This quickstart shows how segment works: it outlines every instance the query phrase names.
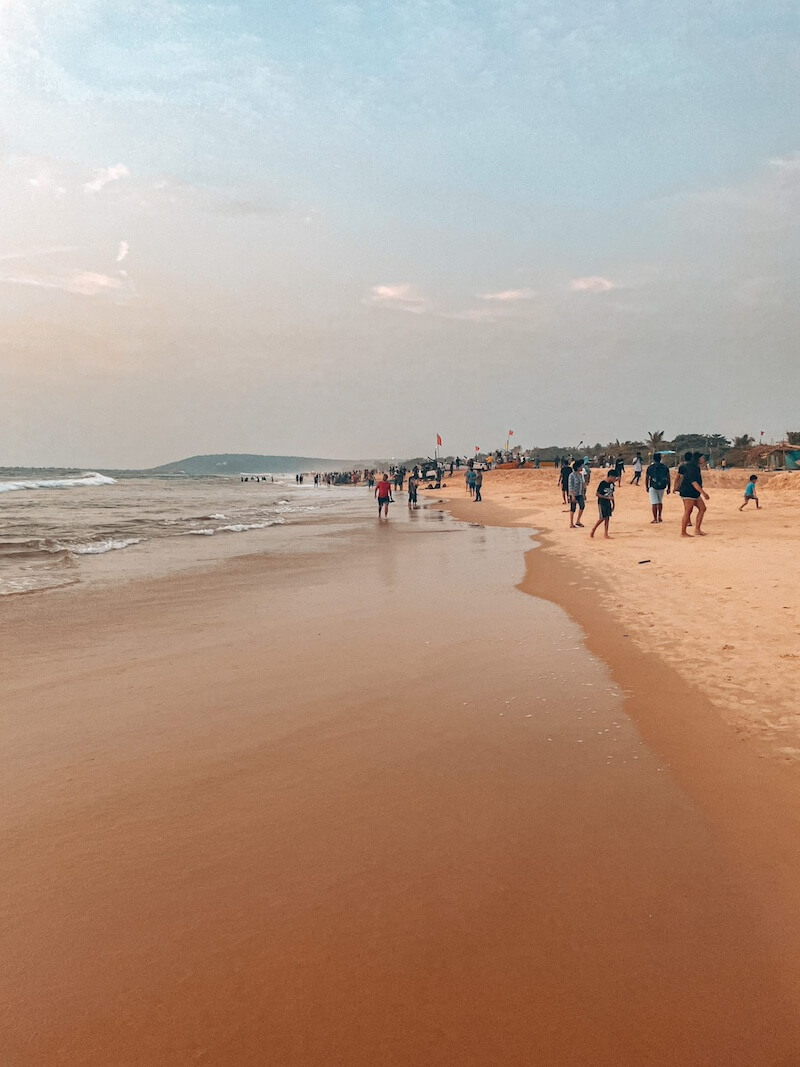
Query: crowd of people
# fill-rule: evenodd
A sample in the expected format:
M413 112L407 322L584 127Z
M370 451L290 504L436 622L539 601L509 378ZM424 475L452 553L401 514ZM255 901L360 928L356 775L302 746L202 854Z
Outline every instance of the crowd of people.
M698 452L686 451L682 462L674 472L664 464L661 453L654 453L652 461L645 470L641 453L637 452L632 464L633 474L628 484L640 485L643 472L645 477L644 486L648 494L652 515L651 524L663 523L663 501L665 495L678 494L683 505L680 531L682 537L705 536L703 525L709 495L703 487L703 471L706 466L705 456ZM584 528L582 520L591 479L591 464L585 456L571 462L566 458L562 458L557 479L564 505L570 516L570 528ZM606 539L610 537L609 527L615 508L615 490L621 482L625 467L623 456L619 457L602 470L595 492L599 517L590 531L591 538L602 525ZM756 489L757 475L751 475L744 492L744 500L739 510L743 510L752 500L760 508Z
M414 464L410 469L404 465L390 465L386 473L373 468L296 475L295 480L302 485L306 477L313 477L314 485L365 485L374 493L380 518L388 518L389 504L394 503L393 491L407 490L408 509L418 508L418 493L420 486L438 489L445 486L444 478L463 468L465 489L476 503L482 501L483 471L506 461L510 456L498 450L481 460L454 457L446 462L436 459ZM656 452L646 470L641 452L637 451L630 464L632 475L628 484L639 486L644 474L644 487L648 494L653 524L663 523L663 501L665 495L677 494L682 500L681 537L705 536L703 525L709 496L703 487L703 471L707 465L706 458L701 452L686 451L682 462L674 471L665 464L661 453ZM563 506L570 516L569 529L584 528L583 518L592 480L592 462L588 456L576 458L563 456L554 459ZM623 482L626 466L623 454L598 457L595 462L599 468L595 491L598 517L589 534L592 539L602 525L605 538L610 537L609 528L616 504L616 490ZM752 503L760 510L756 484L759 478L754 474L749 476L740 510ZM241 475L241 481L273 481L272 475Z

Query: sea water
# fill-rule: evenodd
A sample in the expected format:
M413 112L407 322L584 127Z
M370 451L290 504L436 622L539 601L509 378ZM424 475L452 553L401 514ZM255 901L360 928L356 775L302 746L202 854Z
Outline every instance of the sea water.
M278 527L305 525L327 516L346 516L355 509L361 511L371 495L365 487L314 485L312 479L298 485L293 474L243 482L237 477L128 477L115 479L92 471L23 472L0 469L0 596L44 591L87 580L99 572L99 559L113 553L136 557L137 573L161 572L174 566L187 566L200 554L205 560L264 550L263 535ZM189 544L201 540L210 543L200 552Z

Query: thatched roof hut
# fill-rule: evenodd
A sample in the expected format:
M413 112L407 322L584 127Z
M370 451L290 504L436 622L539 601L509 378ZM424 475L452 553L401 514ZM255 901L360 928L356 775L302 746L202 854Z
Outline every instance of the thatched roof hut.
M767 470L800 470L800 447L786 442L774 445L759 445L749 450L747 454L747 467L756 467Z

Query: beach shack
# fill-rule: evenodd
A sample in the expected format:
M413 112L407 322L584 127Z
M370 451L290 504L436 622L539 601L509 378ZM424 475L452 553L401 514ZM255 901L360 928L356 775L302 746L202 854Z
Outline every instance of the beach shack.
M800 470L800 446L785 442L775 445L768 445L758 446L750 450L747 454L747 466L771 471L784 470Z

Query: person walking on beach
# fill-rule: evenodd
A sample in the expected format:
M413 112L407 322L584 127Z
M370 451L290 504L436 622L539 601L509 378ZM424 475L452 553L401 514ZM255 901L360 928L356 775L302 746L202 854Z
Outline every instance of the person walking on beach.
M467 489L471 497L474 497L475 491L475 487L476 473L473 466L469 466L465 476Z
M481 490L482 488L483 474L481 470L474 471L474 499L476 503L482 501Z
M597 529L604 524L604 537L609 539L609 522L615 506L614 495L615 482L617 478L616 469L609 469L598 483L596 494L598 506L598 519L590 533L590 537L593 538Z
M645 476L645 487L648 491L653 515L652 523L662 523L663 496L671 493L669 468L662 462L661 453L654 453L653 462L648 466Z
M583 527L581 520L585 506L585 499L586 485L583 471L584 461L579 459L574 462L569 478L568 487L570 506L570 528Z
M387 475L383 473L375 488L374 494L377 499L378 507L378 517L381 518L382 508L384 517L388 519L388 505L393 501L391 484Z
M695 529L698 536L706 536L702 529L702 525L706 509L705 500L709 499L708 494L702 489L702 476L698 462L699 454L687 450L684 456L684 463L680 465L676 478L676 483L675 487L682 499L684 507L684 511L681 523L681 537L688 537L687 528L690 524L693 509L697 509Z
M417 493L418 481L413 471L409 476L407 485L408 497L408 508L412 509L417 507Z
M615 462L614 469L617 481L621 484L621 482L625 469L625 463L622 454L618 454Z
M756 483L758 479L758 475L751 475L745 489L743 502L738 509L741 511L748 505L751 500L755 501L756 509L760 509L760 505L756 490Z
M637 451L636 455L633 462L633 476L631 480L631 484L639 485L643 469L643 462L641 452Z
M569 504L569 480L571 472L570 464L565 456L561 461L561 465L558 476L558 481L560 485L562 493L562 501L565 505Z

